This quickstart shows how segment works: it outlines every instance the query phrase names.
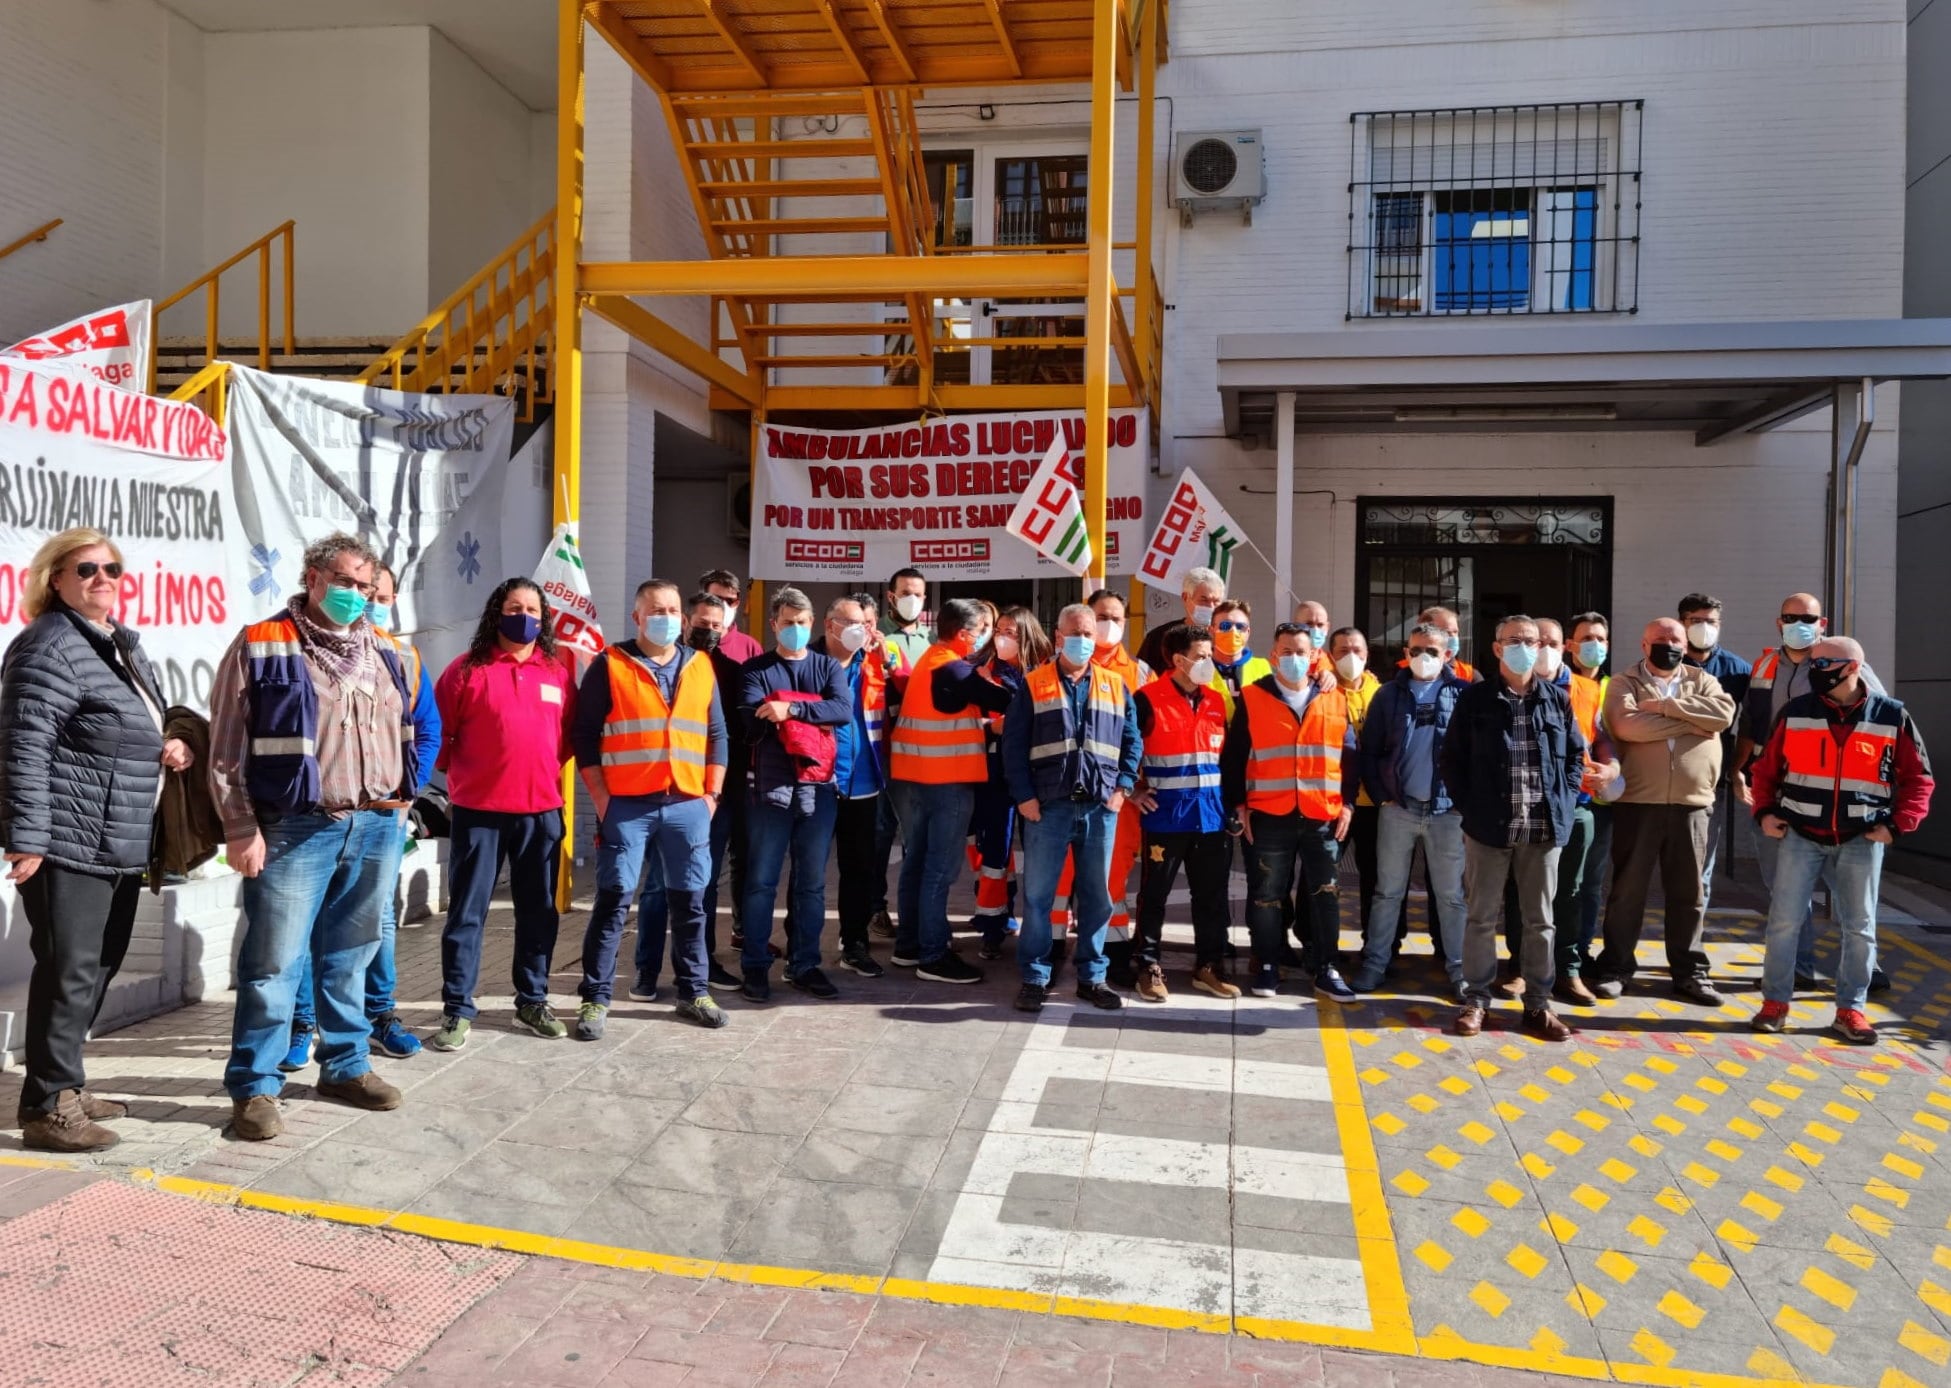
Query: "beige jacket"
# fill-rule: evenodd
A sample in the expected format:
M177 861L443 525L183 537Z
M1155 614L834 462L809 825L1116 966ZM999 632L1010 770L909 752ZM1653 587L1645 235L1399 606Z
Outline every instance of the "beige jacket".
M1611 678L1604 703L1603 723L1615 742L1626 784L1619 803L1681 805L1697 807L1711 806L1722 767L1721 733L1730 727L1736 715L1736 703L1713 676L1698 667L1682 664L1678 691L1670 701L1659 698L1657 675L1642 662Z

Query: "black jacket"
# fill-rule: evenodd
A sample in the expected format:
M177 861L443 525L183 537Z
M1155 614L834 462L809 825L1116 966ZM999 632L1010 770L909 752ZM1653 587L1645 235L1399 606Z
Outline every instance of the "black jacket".
M153 671L134 632L117 624L113 641L57 600L8 647L0 673L0 842L8 852L39 854L52 862L90 875L107 876L143 870L149 861L164 738L114 650L118 645L160 709L164 706Z
M1512 704L1503 697L1504 679L1496 669L1458 695L1441 751L1441 772L1452 800L1461 812L1463 832L1484 845L1505 847L1510 827L1510 740L1513 723ZM1563 847L1569 839L1584 771L1585 743L1564 691L1552 682L1537 681L1537 698L1526 702L1542 755L1543 787L1556 846Z

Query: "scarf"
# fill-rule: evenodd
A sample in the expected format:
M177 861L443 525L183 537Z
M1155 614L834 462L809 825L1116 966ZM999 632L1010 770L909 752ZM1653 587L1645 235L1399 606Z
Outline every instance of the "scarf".
M306 655L338 684L364 683L377 661L376 643L369 623L363 619L344 631L333 631L315 622L309 615L306 595L301 592L289 600L288 611L293 620Z

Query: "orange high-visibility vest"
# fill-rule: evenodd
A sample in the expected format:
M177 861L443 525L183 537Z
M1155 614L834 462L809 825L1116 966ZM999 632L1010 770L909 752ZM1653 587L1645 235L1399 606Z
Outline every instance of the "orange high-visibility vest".
M1903 716L1901 704L1871 692L1840 746L1819 694L1800 695L1784 708L1781 719L1784 770L1777 793L1776 812L1798 828L1845 837L1890 820L1896 797L1895 774Z
M601 754L604 782L611 795L645 796L673 789L693 797L705 794L710 710L716 683L711 661L695 652L681 651L677 658L685 662L676 680L674 701L668 706L645 662L613 646L607 654L612 706L602 728Z
M1573 672L1568 691L1571 708L1589 749L1594 744L1603 705L1604 687L1600 680Z
M1251 746L1247 771L1247 804L1250 809L1277 815L1297 813L1314 821L1335 819L1343 809L1341 760L1348 727L1347 699L1339 689L1316 692L1299 720L1280 696L1257 683L1243 690Z
M1125 685L1127 695L1135 694L1141 685L1141 671L1138 661L1120 644L1094 650L1092 663L1117 675Z
M886 646L876 649L867 649L862 663L858 695L868 738L874 745L876 755L880 756L886 733L886 701L889 653Z
M953 714L936 709L931 682L936 669L963 657L947 643L935 643L916 661L891 739L891 779L922 784L987 783L988 776L983 723L978 710L967 706Z

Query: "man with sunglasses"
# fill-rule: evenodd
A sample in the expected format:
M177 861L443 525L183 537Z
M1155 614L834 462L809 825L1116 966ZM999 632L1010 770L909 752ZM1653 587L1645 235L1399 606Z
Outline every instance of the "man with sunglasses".
M1751 1024L1758 1032L1783 1032L1788 1017L1801 904L1811 896L1818 876L1829 877L1841 941L1832 1032L1851 1044L1873 1045L1878 1036L1863 1011L1876 956L1875 923L1883 850L1901 834L1913 832L1927 815L1934 782L1921 734L1902 703L1865 685L1861 645L1849 638L1827 637L1817 642L1804 664L1810 689L1787 702L1751 772L1754 809L1764 839L1778 845L1763 972L1763 1005Z
M1752 761L1791 700L1811 691L1808 662L1817 642L1826 634L1827 624L1820 601L1809 593L1796 593L1785 599L1778 610L1777 628L1782 642L1754 662L1740 718L1740 735L1734 749L1735 772L1731 784L1733 795L1752 810L1754 800L1748 778ZM1817 989L1816 933L1811 902L1804 901L1795 962L1795 986L1807 990ZM1771 892L1777 865L1779 841L1764 835L1758 842L1761 883ZM1858 677L1875 694L1887 692L1868 663L1862 663ZM1872 975L1871 992L1887 989L1889 980L1878 969Z

